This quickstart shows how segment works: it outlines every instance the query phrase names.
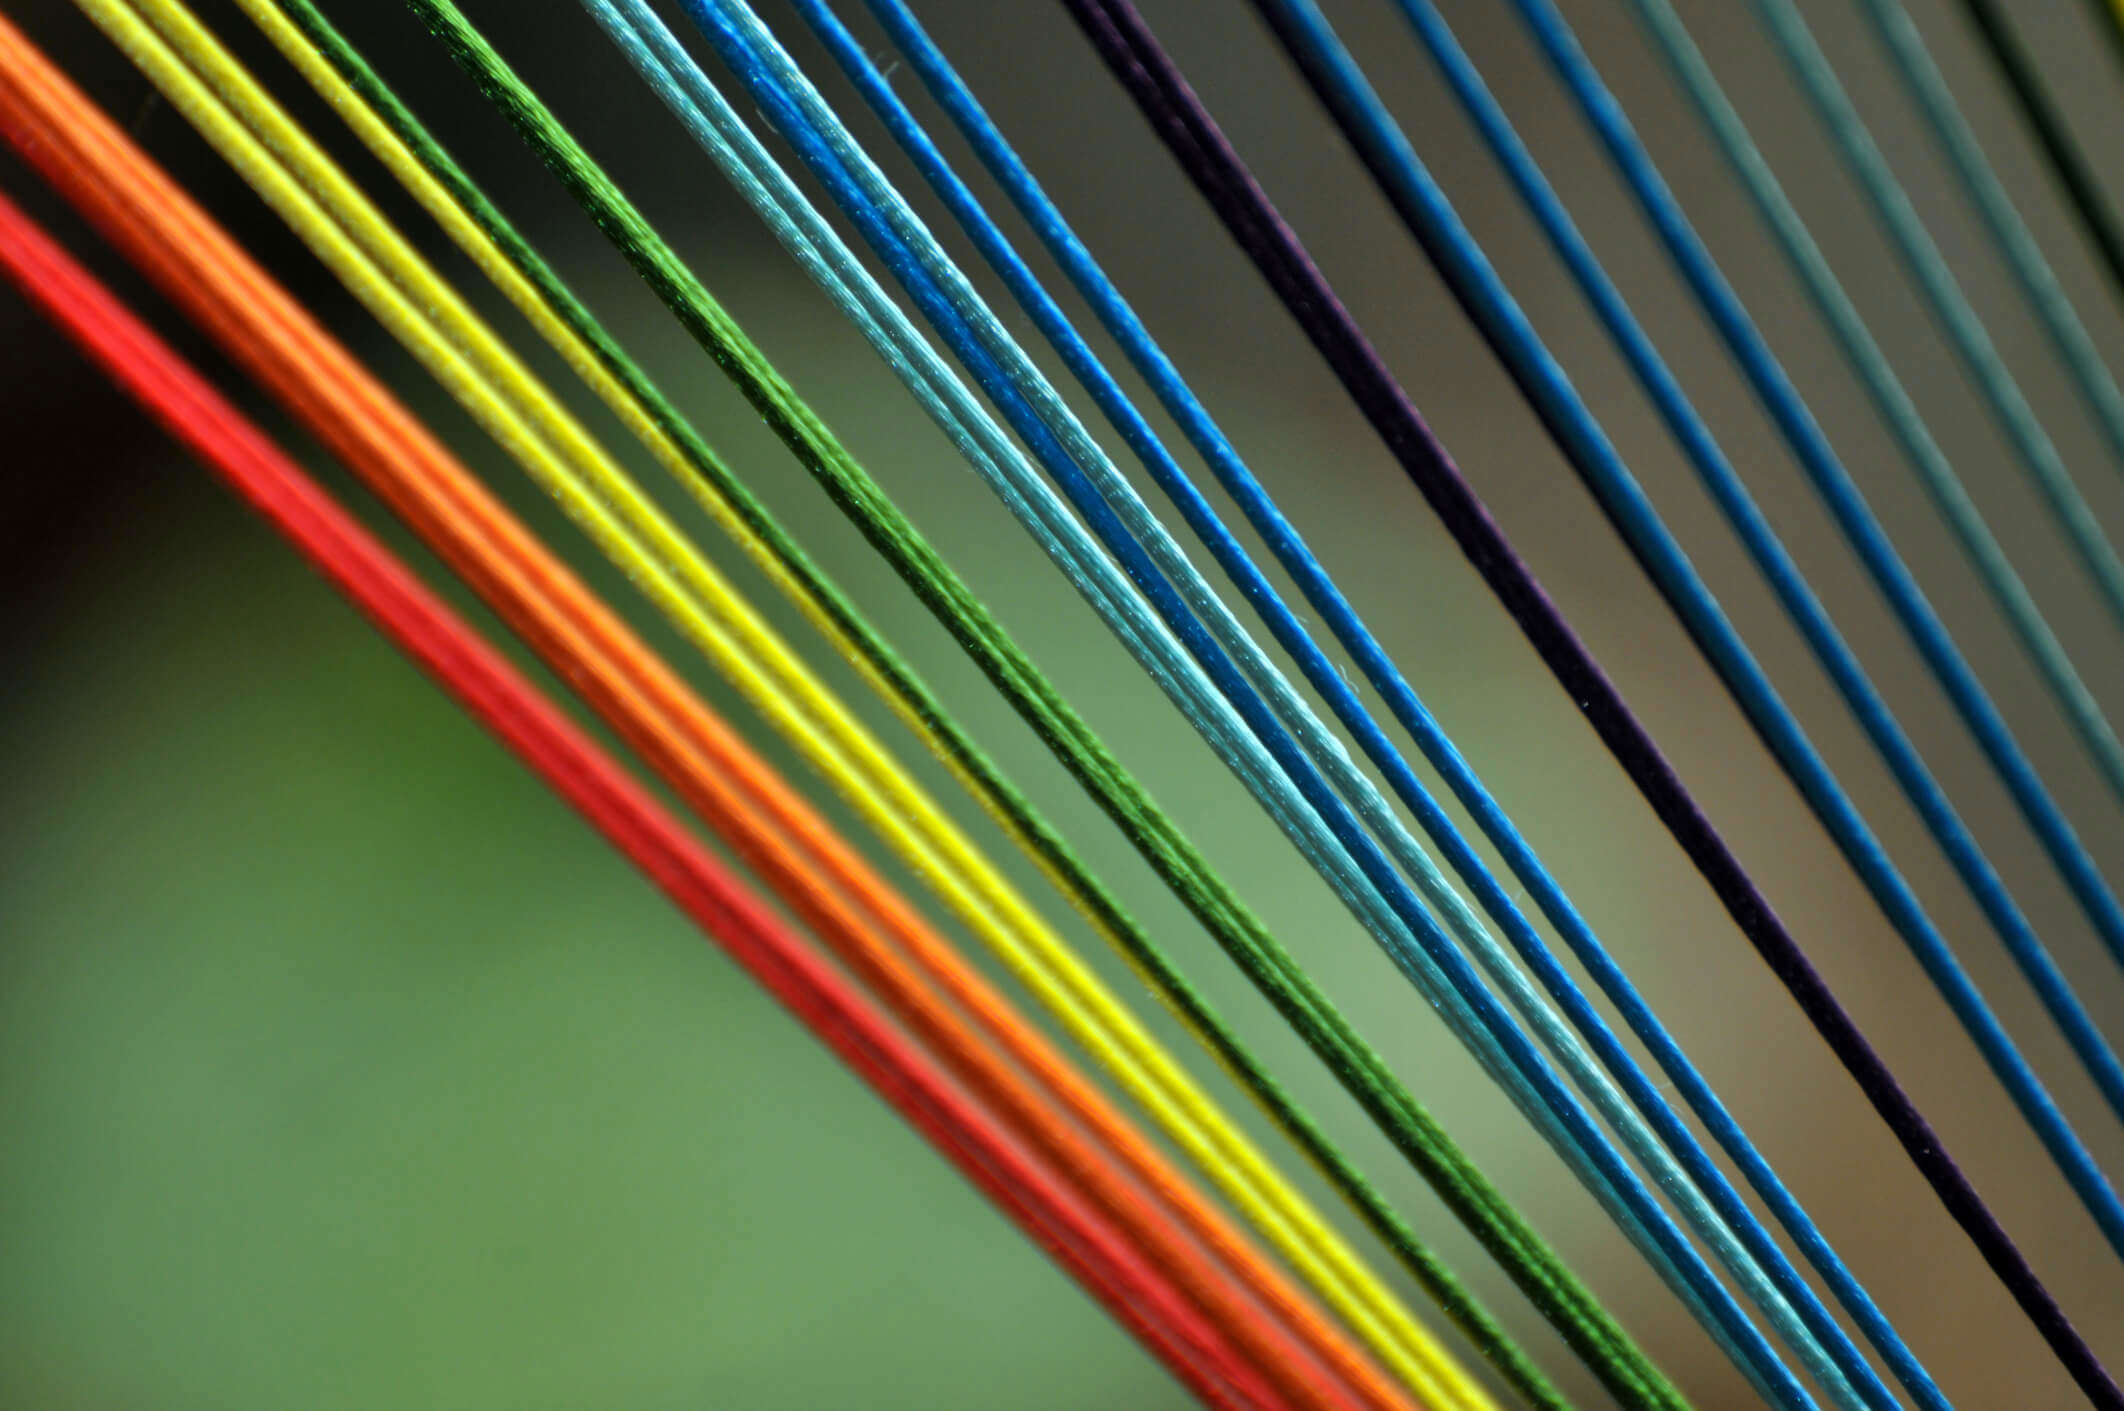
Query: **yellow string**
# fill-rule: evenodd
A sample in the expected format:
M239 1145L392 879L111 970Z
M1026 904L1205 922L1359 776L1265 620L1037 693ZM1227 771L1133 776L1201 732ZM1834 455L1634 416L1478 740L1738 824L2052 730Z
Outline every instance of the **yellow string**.
M119 0L76 0L327 264L832 785L1427 1404L1489 1411L1494 1403L524 367L176 0L136 0L169 48ZM666 467L686 476L684 455L359 98L272 8L238 0L383 161ZM703 505L870 680L883 688L848 642L810 604L751 531L713 494Z

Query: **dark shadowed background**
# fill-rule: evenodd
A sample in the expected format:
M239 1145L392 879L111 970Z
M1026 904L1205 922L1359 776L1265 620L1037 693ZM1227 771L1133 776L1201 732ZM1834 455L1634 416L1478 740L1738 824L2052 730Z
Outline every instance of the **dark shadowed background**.
M957 1178L8 292L0 292L0 1406L87 1408L1177 1406L1179 1390ZM1599 929L1961 1406L2066 1408L2069 1384L1053 4L925 0L917 8ZM2124 1273L1978 1059L1254 19L1239 0L1160 0L1145 11L1529 559L2111 1365L2124 1363ZM672 236L709 284L1348 1010L1364 1031L1704 1408L1751 1398L1663 1288L630 75L587 17L559 2L466 1L506 54ZM1601 1402L1562 1348L1157 884L399 6L330 0L326 7L1314 1106L1435 1243L1588 1407ZM1386 0L1332 0L1330 14L2063 1104L2114 1171L2124 1140L1784 621ZM2117 1015L2122 984L1679 287L1562 93L1497 0L1450 0L1447 14L2099 1018ZM1565 9L2111 879L2124 884L2118 816L1619 0L1570 0ZM2124 659L2099 608L1745 7L1726 0L1682 6L1757 134L2110 713L2124 713ZM623 584L552 513L67 4L9 0L8 12L403 392L440 431L632 612ZM1804 5L2089 496L2113 533L2124 533L2124 486L1849 0ZM1951 0L1909 1L2031 224L2115 368L2124 367L2124 324ZM2084 140L2112 179L2124 79L2098 41L2088 6L2015 7ZM226 368L9 157L0 180L234 387ZM336 150L351 145L228 4L201 8ZM534 341L367 161L356 171L510 335ZM813 657L813 639L705 525L702 541ZM925 758L914 761L985 844L1004 843ZM920 751L836 664L827 674L911 756ZM652 636L750 730L755 722L638 612ZM878 137L823 60L811 66L860 134ZM664 492L620 429L585 405L591 424ZM818 57L782 5L761 11L804 57ZM1089 939L1025 868L1029 893Z

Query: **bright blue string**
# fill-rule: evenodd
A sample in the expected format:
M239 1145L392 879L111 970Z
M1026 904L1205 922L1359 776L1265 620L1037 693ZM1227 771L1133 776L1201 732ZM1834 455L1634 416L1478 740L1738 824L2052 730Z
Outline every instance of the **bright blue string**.
M1616 1077L1790 1299L1799 1304L1817 1336L1831 1343L1846 1374L1872 1383L1867 1400L1880 1407L1895 1401L1654 1086L1357 700L1355 694L1164 448L839 20L818 0L794 0L799 10L1041 328L1257 610L1463 877ZM1735 1141L1749 1165L1831 1266L1907 1363L1915 1361L1673 1042L1384 653L1141 326L900 0L872 0L871 8L954 119L1182 425L1298 579L1411 729L1571 944L1616 990L1627 1015L1685 1078L1682 1085Z
M1920 1404L1943 1411L1950 1403L1644 1001L902 0L869 0L868 7L1308 599L1716 1139L1725 1148ZM1507 897L1499 907L1490 896L1499 888L1448 821L1434 828L1430 815L1437 808L1340 676L1185 474L1166 473L1169 460L1147 457L1146 466L1452 863L1474 888L1532 968L1875 1406L1895 1401L1596 1014L1589 1025L1580 1012L1590 1006ZM952 212L1104 409L1122 397L926 134L823 0L794 0L798 9ZM1133 415L1116 419L1133 446Z
M1267 753L1160 623L1148 614L1113 564L1088 541L1051 491L813 209L650 11L635 0L617 0L633 18L623 18L612 0L582 0L645 80L719 165L798 261L910 388L924 408L1079 592L1249 788L1345 903L1403 962L1454 1032L1624 1230L1737 1362L1741 1359L1668 1255L1507 1059L1497 1041L1445 979L1275 766ZM667 69L659 51L678 68Z
M2124 1204L2005 1031L1851 801L1761 669L1599 426L1365 80L1311 5L1265 0L1303 25L1339 99L1349 105L1381 182L1615 523L1927 972L1946 997L2111 1241L2124 1247ZM1704 477L1788 605L1812 596L1729 468L1727 474ZM1598 266L1557 202L1551 236L1585 254L1572 268L1603 283ZM1722 464L1706 432L1685 437L1684 445L1710 452L1697 466ZM1678 428L1695 420L1683 398L1661 408ZM1641 376L1657 368L1656 356L1640 368ZM1831 641L1835 630L1822 618L1821 627Z
M785 88L794 68L768 65L729 11L688 3L685 11L700 25L772 121L827 187L1108 548L1240 713L1401 918L1417 932L1417 943L1450 979L1572 1136L1630 1205L1751 1364L1787 1406L1811 1405L1811 1401L1587 1114L1506 1015L1356 820L1184 603L1002 367L931 273L931 266L912 251ZM1402 933L1388 935L1389 951L1413 981L1421 973ZM1825 1367L1830 1383L1842 1381L1832 1365Z
M1599 135L1696 295L1847 537L2112 951L2124 957L2124 914L2086 853L1782 368L1693 228L1550 0L1514 0ZM1767 577L1795 585L1778 591L1929 828L2114 1110L2124 1117L2124 1068L1908 739L1829 622L1824 611L1723 458L1710 467L1692 450L1705 479L1730 479L1736 489L1719 496ZM1577 245L1589 270L1579 277L1635 366L1659 358L1582 243ZM1423 0L1398 0L1420 28L1443 28ZM1665 411L1669 399L1693 419L1680 388L1668 377L1653 390ZM1547 204L1562 212L1529 160L1521 185L1538 184ZM1577 273L1581 256L1567 255Z
M2018 745L1750 317L1697 234L1551 0L1513 0L1590 121L1811 480L1952 701L1987 754L2112 952L2124 957L2124 913ZM1715 492L1740 533L1932 832L2113 1109L2124 1117L2124 1068L1865 674L1733 471L1722 459L1709 464L1691 454L1708 481L1728 481L1732 489ZM1606 292L1594 301L1634 365L1659 359L1575 231L1570 262L1593 297L1596 281ZM1525 175L1555 211L1542 222L1554 232L1570 223L1530 162ZM1669 376L1676 414L1694 414ZM1424 0L1397 0L1414 19Z

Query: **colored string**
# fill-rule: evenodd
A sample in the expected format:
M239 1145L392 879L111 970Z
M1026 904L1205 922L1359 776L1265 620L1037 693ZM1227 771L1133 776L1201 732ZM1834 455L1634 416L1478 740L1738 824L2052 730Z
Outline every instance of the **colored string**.
M0 196L0 262L23 292L456 700L649 877L668 897L1069 1271L1207 1403L1221 1407L1266 1406L1273 1398L1153 1263L1127 1245L1084 1198L1066 1189L893 1027L888 1017L758 901L607 755L189 367L8 202Z
M2124 1229L2124 1204L2003 1029L1800 728L1752 659L1592 418L1486 264L1378 100L1313 9L1291 0L1260 1L1409 224L1529 396L1569 435L1562 443L1610 512L1817 814L1907 940L2106 1234ZM1522 146L1499 140L1506 125L1492 105L1485 134L1738 534L2024 969L2037 984L2105 1091L2124 1097L2124 1073L1960 822L1813 594ZM1811 475L1935 666L1959 668L1957 702L1989 706L1774 359L1666 190L1621 113L1546 0L1527 0L1519 8L1564 78ZM1972 709L1965 718L1998 726L1987 742L2005 734L2003 724ZM1442 52L1436 25L1423 27L1435 52Z
M1860 0L1860 6L1889 55L1895 69L1917 101L1921 113L2010 270L2107 443L2116 469L2124 473L2124 397L2011 196L2004 188L1909 14L1897 0Z
M1521 7L1690 283L1893 609L2113 953L2124 956L2124 914L1917 584L1659 175L1614 101L1547 0L1527 0ZM1729 466L1718 494L1728 514L1933 834L2111 1107L2124 1117L2124 1068L1893 718ZM2124 1206L2085 1150L1934 931L1897 923L1903 934L2112 1243L2124 1253ZM1826 797L1817 804L1804 777L1793 772L1812 805L1863 876L1875 845L1849 828L1857 814ZM1875 896L1891 895L1896 886L1884 873Z
M1760 2L1756 11L1832 138L1841 159L1857 181L1919 287L1927 305L2054 514L2111 612L2124 622L2124 565L1990 337L1988 332L1871 135L1801 15L1787 6Z
M920 402L1122 640L1269 809L1282 828L1374 929L1394 926L1393 916L1334 853L1341 830L1329 837L1304 804L1320 805L1317 790L1301 802L1275 770L1290 754L1264 756L1263 747L1238 720L1162 628L1130 595L1130 587L1057 503L1018 451L827 229L655 18L636 8L632 22L600 4L593 7L642 72L748 195L798 257L908 382ZM1516 1088L1498 1048L1529 1054L1522 1038L1503 1027L1488 994L1467 997L1493 1007L1481 1028L1460 1007L1466 986L1448 989L1430 968L1431 951L1420 952L1403 937L1400 959L1463 1037L1538 1122L1543 1118L1532 1098ZM1051 434L1020 402L1012 422L1051 466L1061 455ZM1565 1113L1579 1119L1566 1158L1603 1139L1581 1113ZM1103 506L1082 481L1070 488L1072 504L1094 514ZM1598 1181L1636 1179L1611 1152ZM1169 625L1200 628L1167 603L1160 612ZM976 372L990 388L1000 385L1002 374L991 363ZM652 41L631 26L643 20L659 26ZM924 289L933 318L939 305L935 288ZM1648 1212L1649 1198L1640 1194L1633 1209ZM1129 570L1141 583L1144 569L1139 562ZM1415 923L1435 927L1426 914Z
M1508 1271L1629 1405L1679 1405L1663 1379L1642 1378L1642 1353L1612 1359L1610 1348L1630 1346L1582 1287L1494 1190L1303 973L1234 898L1223 917L1203 907L1198 882L1216 882L1160 813L1134 811L1134 786L1125 773L1102 779L1079 770L1079 743L1058 734L1050 742L1126 830L1179 893L1395 1143ZM1036 671L1010 672L1012 648L876 487L814 421L792 419L786 386L758 374L758 356L690 273L580 148L446 0L408 0L601 227L742 389L874 543L1031 721L1024 681L1045 688Z
M1223 913L1204 907L1201 888L1215 879L1160 813L1137 811L1135 785L1123 774L1101 778L1082 769L1079 741L1056 734L1049 741L1254 981L1332 1068L1359 1102L1565 1336L1630 1405L1679 1405L1677 1396L1630 1345L1590 1296L1488 1184L1274 941L1230 895ZM785 387L761 375L757 354L692 276L551 116L447 0L408 1L685 324L924 600L1029 719L1043 719L1028 707L1027 683L1046 689L1035 672L1016 672L1009 644L881 493L814 420L797 420Z
M658 457L882 691L1037 859L1287 1132L1366 1213L1369 1222L1423 1252L1414 1235L1302 1108L1293 1102L1164 954L958 727L923 683L910 672L625 355L584 308L307 0L276 0L293 28L268 23L268 34L303 67L338 112L355 122L394 170L402 159L374 137L363 110L371 110L447 194L445 224L483 265L496 255L523 279L503 279L503 287L575 367L593 366L592 384ZM1458 1404L1483 1405L1482 1395L1441 1350L1435 1353L1441 1380ZM320 55L358 96L312 66ZM1532 1365L1507 1343L1507 1359L1527 1373ZM1485 1332L1504 1337L1484 1315ZM420 187L424 199L435 199L435 188ZM1560 1405L1549 1391L1536 1400Z
M1278 509L944 57L900 0L870 0L870 6L923 81L1232 496L1391 708L1661 1065L1898 1371L1930 1406L1947 1405L1909 1351L1658 1020ZM1506 898L1502 909L1485 894L1485 905L1678 1155L1824 1342L1837 1349L1839 1364L1876 1404L1894 1404L1818 1301L1640 1070L1598 1021L1579 1017L1586 1001ZM1429 831L1435 807L1334 669L1185 476L1149 461L1152 473L1301 666ZM1024 266L846 30L818 0L797 0L801 12L1014 291L1031 280ZM1448 826L1438 841L1456 869L1479 887L1496 885ZM1096 395L1115 396L1111 380L1092 358L1086 379ZM1021 297L1037 323L1057 318L1052 302ZM1076 372L1082 348L1050 334Z
M1273 1113L1279 1104L1283 1110L1275 1114L1288 1125L1296 1127L1299 1135L1321 1146L1330 1162L1339 1163L1350 1178L1362 1185L1364 1179L1351 1170L1304 1113L1288 1102L1262 1069L1256 1064L1214 1014L1186 985L1139 929L1123 949L1132 959L1136 959L1162 989L1179 989L1173 1001L1184 1015L1203 1024L1217 1026L1212 1036L1222 1057L1236 1055L1235 1070L1242 1062L1247 1066L1240 1070L1242 1076L1265 1088L1264 1099L1270 1103ZM359 99L345 89L330 70L315 68L316 54L304 48L303 36L284 23L268 30L299 63L308 55L313 81L317 81L336 110L355 119L387 164L404 176L406 164L412 159L406 148L392 141L378 141L373 115L362 116ZM525 281L515 281L508 284L513 297L542 324L570 362L578 366L593 364L590 352L573 331L559 323L546 308L547 297ZM503 259L495 245L485 237L485 231L466 224L467 216L454 200L444 199L453 209L447 212L439 211L458 238L474 251L476 257L491 269ZM1457 1399L1456 1404L1486 1405L1478 1389L1452 1366L1451 1359L1440 1350L1432 1348L1431 1359L1444 1374L1444 1384L1449 1393ZM659 459L698 489L706 489L704 479L668 439L652 435L650 441L652 448L659 450ZM605 379L599 390L610 400L615 400L619 410L633 407L632 420L646 426L641 408L634 398L615 382ZM949 721L937 703L925 694L912 703L919 719ZM443 195L439 188L416 186L426 201L432 202ZM768 551L756 538L746 546L758 556ZM730 513L710 505L727 527L733 522ZM718 463L711 472L729 482L729 471ZM430 166L440 152L432 152L421 161L424 167ZM499 220L499 214L489 207L487 225ZM701 455L713 456L695 437L694 441ZM586 319L588 314L575 304L576 319ZM410 122L410 116L399 109L401 122ZM843 639L842 645L849 647L852 657L857 649ZM1390 1305L1383 1295L1374 1295L1377 1301ZM1436 1395L1438 1390L1426 1385L1428 1394ZM1108 896L1107 901L1117 913L1119 909ZM618 355L607 340L606 347L612 354ZM334 62L352 55L334 55ZM250 8L272 14L259 5ZM911 686L920 691L920 682L914 681ZM676 414L669 411L667 403L666 412L675 420ZM510 257L509 264L514 267L516 257ZM528 250L520 250L519 255L528 255ZM784 540L785 548L795 549ZM843 611L852 612L843 603ZM763 515L755 503L754 510ZM862 664L862 658L857 656L858 665ZM877 648L882 649L882 643L876 643ZM1027 807L1019 800L1019 807Z
M1638 12L1655 34L1695 108L1712 133L1727 162L1743 184L1901 449L2009 622L2113 790L2124 799L2124 748L2091 691L2087 688L1919 411L1715 77L1670 7L1656 3Z
M58 125L11 122L19 147L58 181L177 298L418 528L510 621L628 731L628 738L798 914L953 1063L960 1076L999 1104L1015 1102L1012 1059L1069 1103L1112 1150L1149 1152L1147 1185L1166 1206L1137 1236L1153 1258L1187 1279L1205 1313L1228 1322L1279 1387L1296 1387L1309 1362L1248 1303L1234 1300L1202 1262L1197 1244L1179 1236L1171 1212L1197 1197L984 983L965 969L874 873L541 549L360 371L126 145L75 93L37 93L42 80L31 74L27 102L61 109ZM1023 1115L1056 1155L1097 1173L1074 1123ZM951 965L963 972L939 1004L930 987ZM1125 1214L1127 1193L1111 1188L1101 1204ZM87 158L69 148L93 122ZM1301 1392L1276 1404L1317 1405L1318 1395ZM22 93L10 83L0 101L15 104ZM116 196L94 185L107 179L120 186ZM980 1032L965 1030L962 1011L980 1024Z
M1942 1201L2052 1345L2090 1383L2099 1387L2107 1376L1979 1194L1845 1010L1522 560L1517 555L1290 230L1127 0L1068 0L1068 7L1101 56L1302 327L1466 553L1750 940L1860 1085Z
M2077 219L2117 295L2124 300L2124 232L2101 189L2100 181L2072 134L2037 65L2015 35L2006 11L1994 0L1961 0L1961 7L2013 95L2055 181Z
M1746 1249L1757 1258L1784 1262L1782 1254L1580 991L1359 704L1350 688L1224 527L1104 369L955 175L846 30L817 0L798 0L801 11L1009 286L1160 484L1171 495L1253 604L1370 755L1512 939L1637 1103L1658 1125L1661 1137L1687 1161L1688 1179L1717 1192L1719 1217L1753 1229ZM903 5L879 4L875 9L894 12L889 25L905 47L909 29L925 42ZM918 69L933 89L940 87L941 56L931 44ZM1652 1167L1664 1190L1689 1192L1672 1162ZM1778 1291L1811 1300L1812 1293L1786 1263ZM1060 215L1048 206L1029 213L1036 228L1052 230ZM1236 457L1211 425L1208 436L1227 461ZM960 115L971 100L961 84L954 92ZM1824 1310L1817 1322L1842 1337ZM1470 776L1464 779L1495 810ZM1465 768L1445 741L1452 764ZM1198 425L1207 418L1195 404ZM1567 918L1585 929L1574 911Z
M121 46L397 333L651 597L973 930L1272 1240L1301 1265L1311 1252L1292 1231L1292 1218L1319 1221L1277 1177L1237 1132L913 786L706 565L682 548L682 541L576 426L212 41L174 3L144 5L201 73L195 78L128 9L89 0L89 13L125 39ZM1256 1287L1343 1376L1355 1378L1375 1406L1400 1404L1371 1369L1277 1277L1256 1264ZM269 137L264 145L215 102L200 79L238 104ZM1225 1226L1199 1211L1197 1234L1229 1240ZM300 187L269 152L303 170ZM1293 1390L1317 1396L1295 1372ZM384 260L388 283L366 262Z
M2124 1070L1902 729L1525 149L1492 101L1477 122L1738 535L1925 822L2115 1109L2124 1115ZM2091 875L2095 870L1812 418L1558 14L1546 0L1523 0L1520 9L1768 409L1912 637L2030 817ZM1904 936L2106 1233L2124 1232L2124 1206L1930 922L1910 907L1897 922ZM1910 893L1790 714L1772 693L1748 709L1771 748L1893 920ZM1319 46L1334 40L1310 22L1305 22L1309 72L1334 89L1334 102L1411 225L1438 221L1443 199L1386 113L1347 59L1329 60ZM1707 632L1726 679L1745 697L1771 688L1740 659L1746 650L1728 630ZM1436 16L1402 3L1436 57L1451 43ZM1582 402L1550 389L1586 439L1599 434ZM1531 332L1523 323L1498 334L1532 362ZM1267 0L1285 33L1304 0ZM1466 103L1480 82L1462 58L1454 83ZM1603 441L1604 477L1628 474ZM1676 577L1669 599L1708 595ZM2095 873L2093 901L2116 908ZM1649 511L1640 535L1665 534Z
M1045 466L1231 705L1388 903L1383 913L1371 895L1343 893L1389 954L1479 1056L1493 1043L1533 1091L1535 1107L1490 1057L1492 1072L1579 1171L1740 1362L1790 1406L1810 1405L1798 1385L1609 1142L1521 1034L1279 722L1223 651L1251 647L1234 621L1215 643L1163 574L1191 583L1190 600L1216 614L1214 597L1136 499L1136 523L1168 549L1155 564L1121 523L1110 500L1123 498L1120 477L891 190L844 137L829 138L832 116L741 6L688 6L768 117L792 142ZM1501 951L1419 848L1401 832L1399 854L1466 940L1502 962L1502 981L1613 1123L1639 1139L1630 1143L1692 1212L1759 1291L1768 1289L1759 1272ZM627 0L633 35L616 34L669 106L696 129L711 123L727 143L742 124L646 8ZM1348 862L1326 852L1314 822L1291 828L1287 794L1227 752L1226 760L1324 875L1334 881ZM1055 540L1083 532L1066 519L1044 524L1019 508L1037 485L1028 468L1009 458L1012 484L997 487L1058 563L1068 563L1069 546ZM1292 696L1284 718L1323 737L1312 752L1371 788ZM1220 743L1216 721L1177 693L1175 698L1212 743ZM777 195L769 220L805 222L791 192ZM842 279L864 278L846 252L826 249ZM1142 619L1140 612L1107 618L1126 643ZM1170 655L1138 652L1153 676L1171 675ZM1286 686L1261 657L1254 680L1271 691ZM819 246L832 238L814 215L805 236ZM615 7L593 0L590 7L617 30ZM910 352L908 333L896 333L886 356ZM1450 1006L1455 997L1473 1011L1477 1031ZM1562 1129L1561 1140L1541 1122L1544 1107ZM1088 546L1076 550L1079 561L1096 558ZM1399 829L1383 801L1375 810ZM991 445L1008 449L998 431Z

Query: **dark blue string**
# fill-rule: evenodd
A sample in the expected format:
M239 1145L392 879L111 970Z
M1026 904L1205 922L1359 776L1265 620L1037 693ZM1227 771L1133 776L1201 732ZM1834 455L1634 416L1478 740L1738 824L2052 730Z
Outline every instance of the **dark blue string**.
M1914 894L1748 649L1599 426L1319 12L1305 0L1256 0L1339 117L1391 200L1736 698L1965 1027L2113 1245L2124 1251L2124 1204L1953 954ZM1854 709L1877 742L1896 727L1793 564L1640 331L1634 340L1617 335L1657 402L1744 542L1791 612L1802 620ZM1551 192L1535 209L1587 291L1615 331L1634 322ZM1539 172L1512 172L1548 192Z
M1814 1406L1811 1398L1543 1056L1532 1046L1365 831L1192 613L971 330L925 268L847 172L742 35L706 0L680 0L681 7L870 245L1130 578L1314 808L1520 1073L1644 1229L1776 1401L1797 1411ZM1390 957L1413 983L1421 965L1398 937L1384 943Z
M1840 527L2013 797L2088 918L2113 953L2124 961L2124 912L2064 817L1785 373L1550 0L1514 0L1530 28L1579 103L1681 271ZM1876 694L1866 710L1853 703L1909 796L2113 1109L2124 1117L2124 1068L1903 733ZM1396 0L1419 28L1444 27L1424 0ZM1830 667L1847 696L1873 694L1861 672ZM1783 553L1765 522L1759 534L1773 558ZM1819 603L1792 609L1796 617L1822 616ZM1845 651L1832 635L1818 652ZM1811 642L1819 633L1802 621Z
M869 8L1219 479L1694 1109L1747 1175L1914 1394L1927 1407L1950 1404L1673 1040L1269 496L902 0L869 0ZM1310 635L1172 457L824 0L793 1L846 74L1277 638L1498 922L1538 978L1846 1372L1878 1408L1896 1404L1863 1358L1411 770Z

